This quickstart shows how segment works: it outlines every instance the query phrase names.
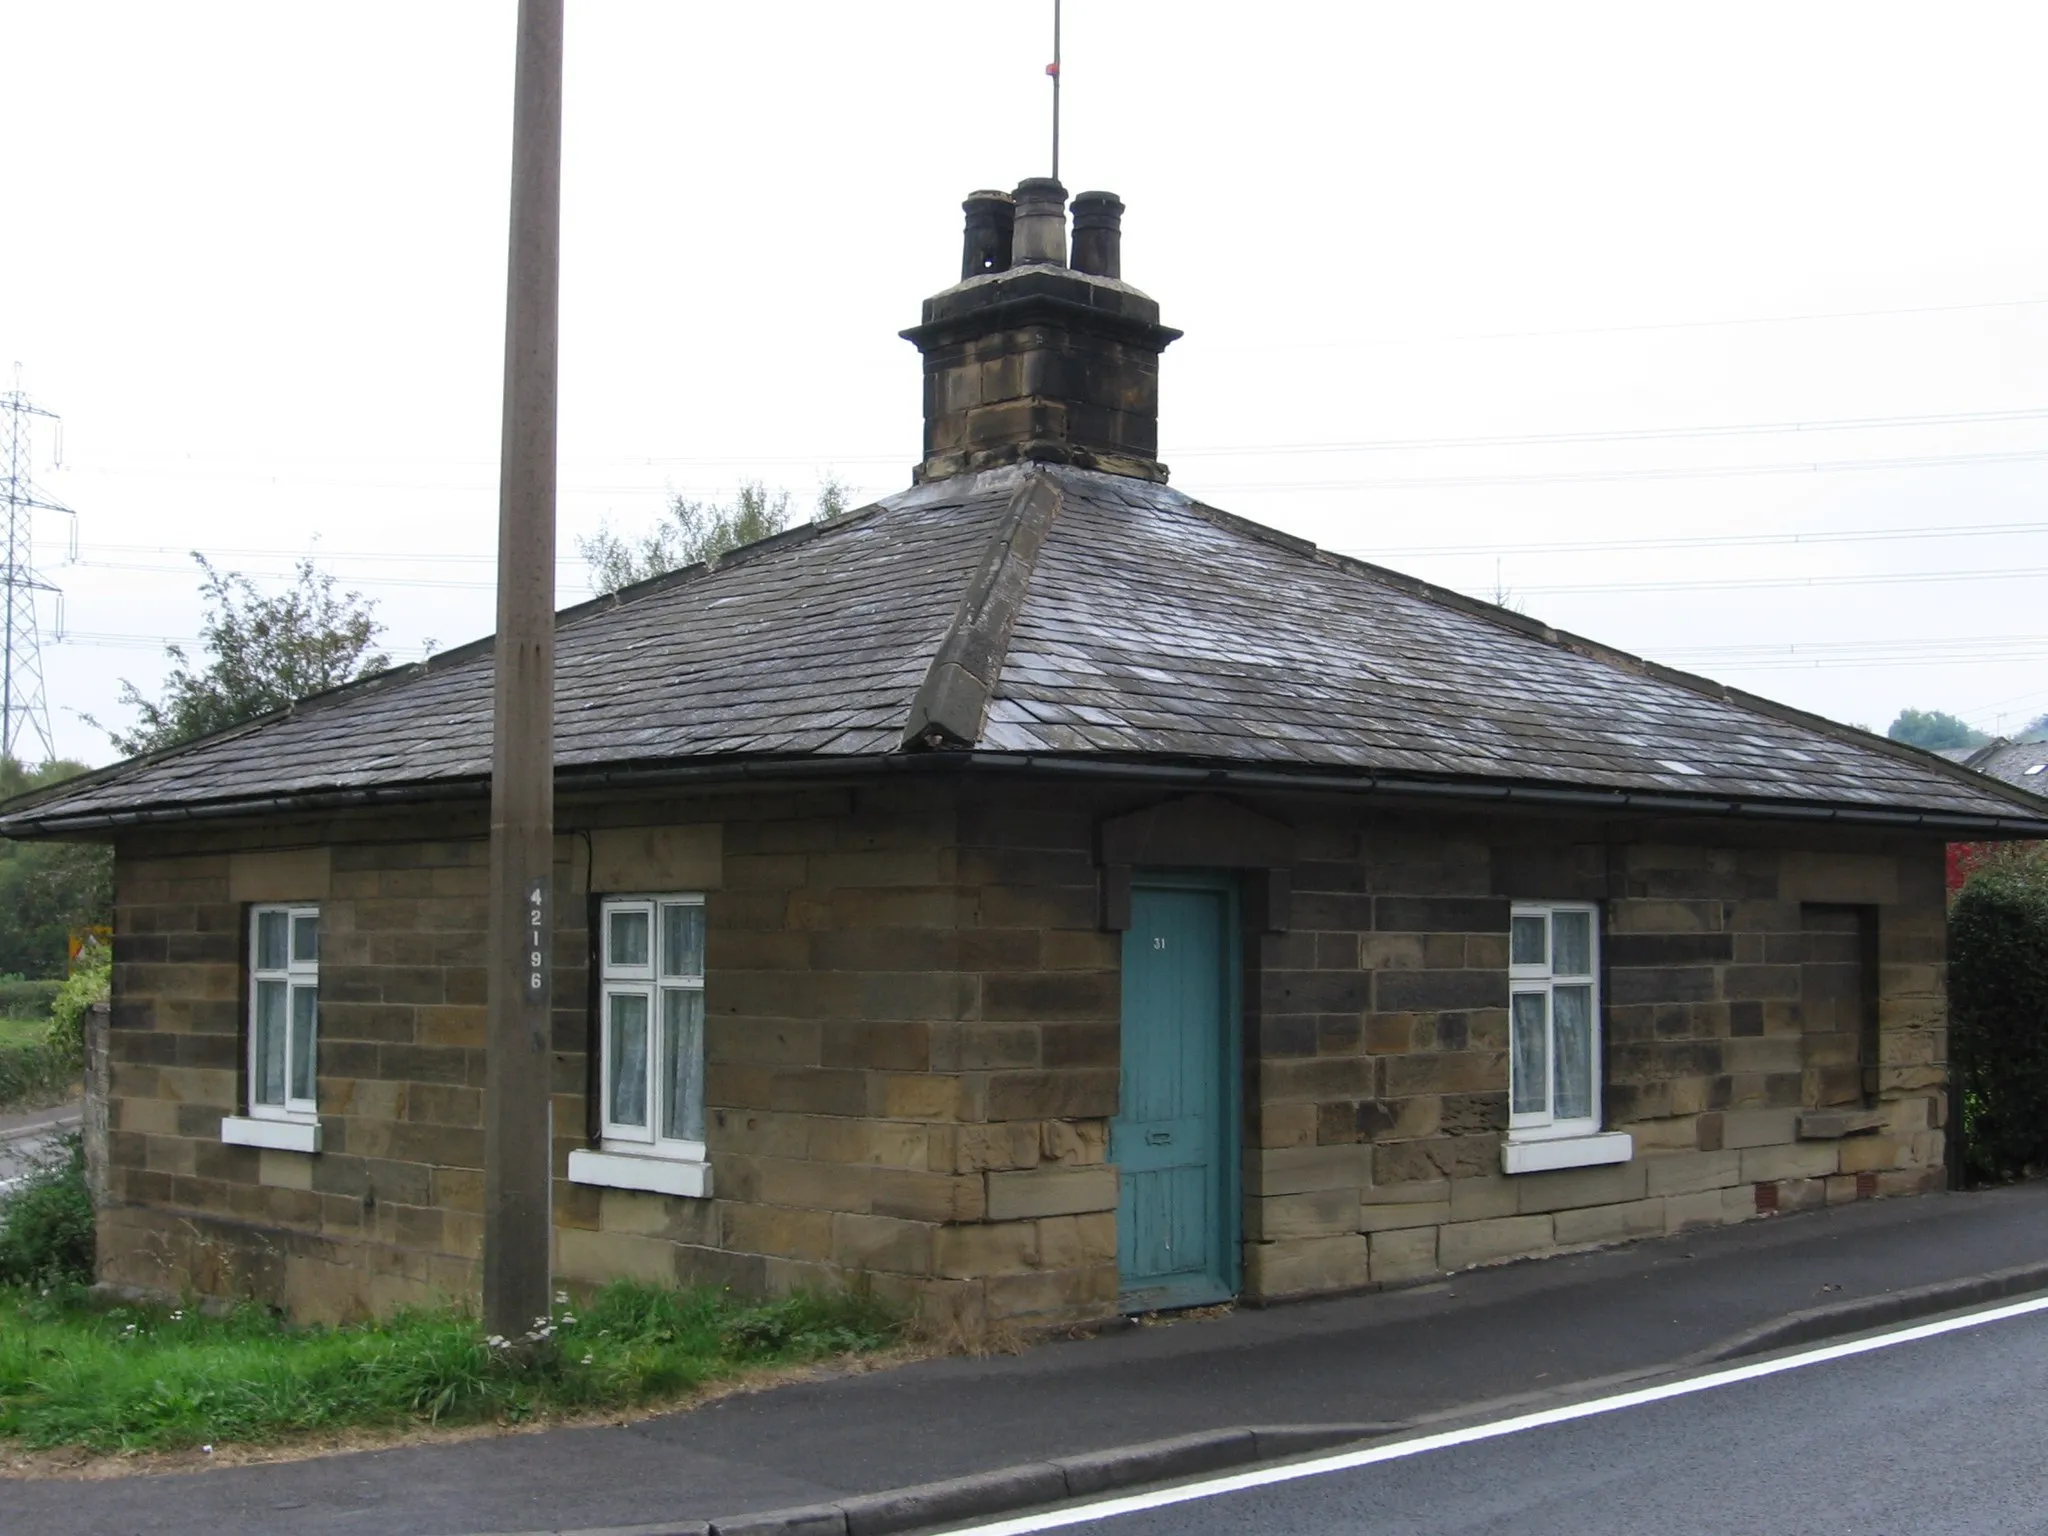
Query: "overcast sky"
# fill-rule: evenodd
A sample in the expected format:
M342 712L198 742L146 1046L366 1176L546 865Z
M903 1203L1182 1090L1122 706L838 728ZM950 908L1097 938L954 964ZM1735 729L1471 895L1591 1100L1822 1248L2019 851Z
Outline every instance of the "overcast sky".
M1903 705L1946 707L1990 730L2048 711L2048 199L2041 196L2048 10L2037 4L1225 4L1068 0L1062 179L1125 198L1124 270L1187 335L1165 356L1161 433L1175 484L1233 511L1480 596L1496 591L1558 626L1880 731ZM114 755L80 713L119 723L118 679L156 691L164 641L198 632L194 549L277 587L304 553L377 601L395 659L475 638L491 625L513 11L510 0L257 4L0 0L7 238L0 242L0 361L64 426L35 445L41 487L78 511L77 561L60 518L38 520L38 561L63 592L68 639L44 652L58 748L96 763ZM875 497L905 487L919 441L918 358L896 334L958 270L961 197L1047 171L1051 0L869 0L869 4L569 0L566 97L560 600L588 595L576 534L651 526L672 491L719 497L753 477L810 500L828 475Z

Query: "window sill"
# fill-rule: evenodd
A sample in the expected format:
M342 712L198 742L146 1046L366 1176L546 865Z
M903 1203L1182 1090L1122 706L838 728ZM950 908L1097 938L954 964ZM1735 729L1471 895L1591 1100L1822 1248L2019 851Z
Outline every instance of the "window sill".
M321 1129L318 1121L229 1116L222 1118L220 1132L222 1143L313 1154L321 1150Z
M1630 1162L1633 1155L1633 1137L1628 1133L1610 1132L1565 1137L1517 1139L1511 1136L1502 1142L1502 1169L1507 1175Z
M689 1198L710 1198L712 1191L711 1170L706 1162L578 1149L570 1152L568 1167L569 1181L586 1185L650 1192Z

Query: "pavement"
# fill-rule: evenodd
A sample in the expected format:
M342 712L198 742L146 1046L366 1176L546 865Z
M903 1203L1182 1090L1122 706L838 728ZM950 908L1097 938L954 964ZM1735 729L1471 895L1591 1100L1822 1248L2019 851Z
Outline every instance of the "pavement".
M64 1134L79 1127L82 1106L72 1104L0 1115L0 1195L4 1193L22 1178L35 1163L54 1150Z
M296 1536L629 1531L797 1536L866 1536L1385 1434L1415 1421L1799 1342L2048 1287L2048 1181L1998 1190L1860 1203L1592 1252L1473 1271L1403 1290L1152 1325L1040 1345L1016 1356L936 1359L882 1371L830 1375L619 1426L571 1428L209 1471L90 1481L9 1479L0 1497L9 1536L220 1536L290 1527Z

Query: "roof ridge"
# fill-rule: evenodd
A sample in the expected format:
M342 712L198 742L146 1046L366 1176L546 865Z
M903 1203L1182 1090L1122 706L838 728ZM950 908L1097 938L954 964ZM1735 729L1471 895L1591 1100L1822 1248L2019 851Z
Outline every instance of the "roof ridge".
M1040 551L1065 499L1057 478L1034 468L1013 493L989 539L983 558L966 588L911 707L899 745L909 751L975 746L984 730L988 706L1008 651L1012 629L1029 589Z
M1307 540L1190 498L1189 509L1213 524L1329 566L1351 571L1421 599L1523 634L1545 644L1788 724L1795 725L1842 744L1888 756L1921 768L1932 768L1978 792L1995 790L2000 798L2038 814L2037 795L1929 751L1627 652L1513 611L1397 571L1327 549Z

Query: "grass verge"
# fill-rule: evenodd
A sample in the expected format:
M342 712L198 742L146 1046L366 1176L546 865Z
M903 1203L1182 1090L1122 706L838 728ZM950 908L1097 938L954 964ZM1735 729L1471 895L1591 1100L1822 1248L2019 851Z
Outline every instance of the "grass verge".
M40 1043L46 1038L50 1020L46 1016L37 1018L11 1017L0 1017L0 1047L20 1046Z
M0 1111L12 1111L63 1103L80 1096L81 1086L79 1066L67 1054L40 1038L19 1044L0 1043Z
M226 1310L108 1303L86 1288L93 1270L93 1223L79 1136L73 1134L0 1203L0 1438L22 1451L72 1447L101 1452L143 1452L272 1442L314 1435L522 1421L548 1416L612 1411L671 1401L713 1383L892 1345L902 1331L899 1316L866 1291L800 1292L760 1302L708 1287L671 1289L630 1281L613 1282L577 1306L564 1294L525 1338L510 1345L453 1308L411 1310L378 1322L342 1327L295 1327L253 1303Z
M886 1348L901 1332L897 1316L865 1293L799 1293L757 1303L710 1288L674 1290L620 1280L575 1306L561 1299L528 1357L487 1337L475 1320L453 1310L413 1310L371 1325L296 1329L254 1305L212 1317L193 1307L102 1306L76 1285L0 1288L0 1434L25 1449L76 1446L98 1451L145 1451L233 1443L258 1443L339 1430L518 1421L555 1413L622 1409L675 1399L699 1387L759 1370Z

